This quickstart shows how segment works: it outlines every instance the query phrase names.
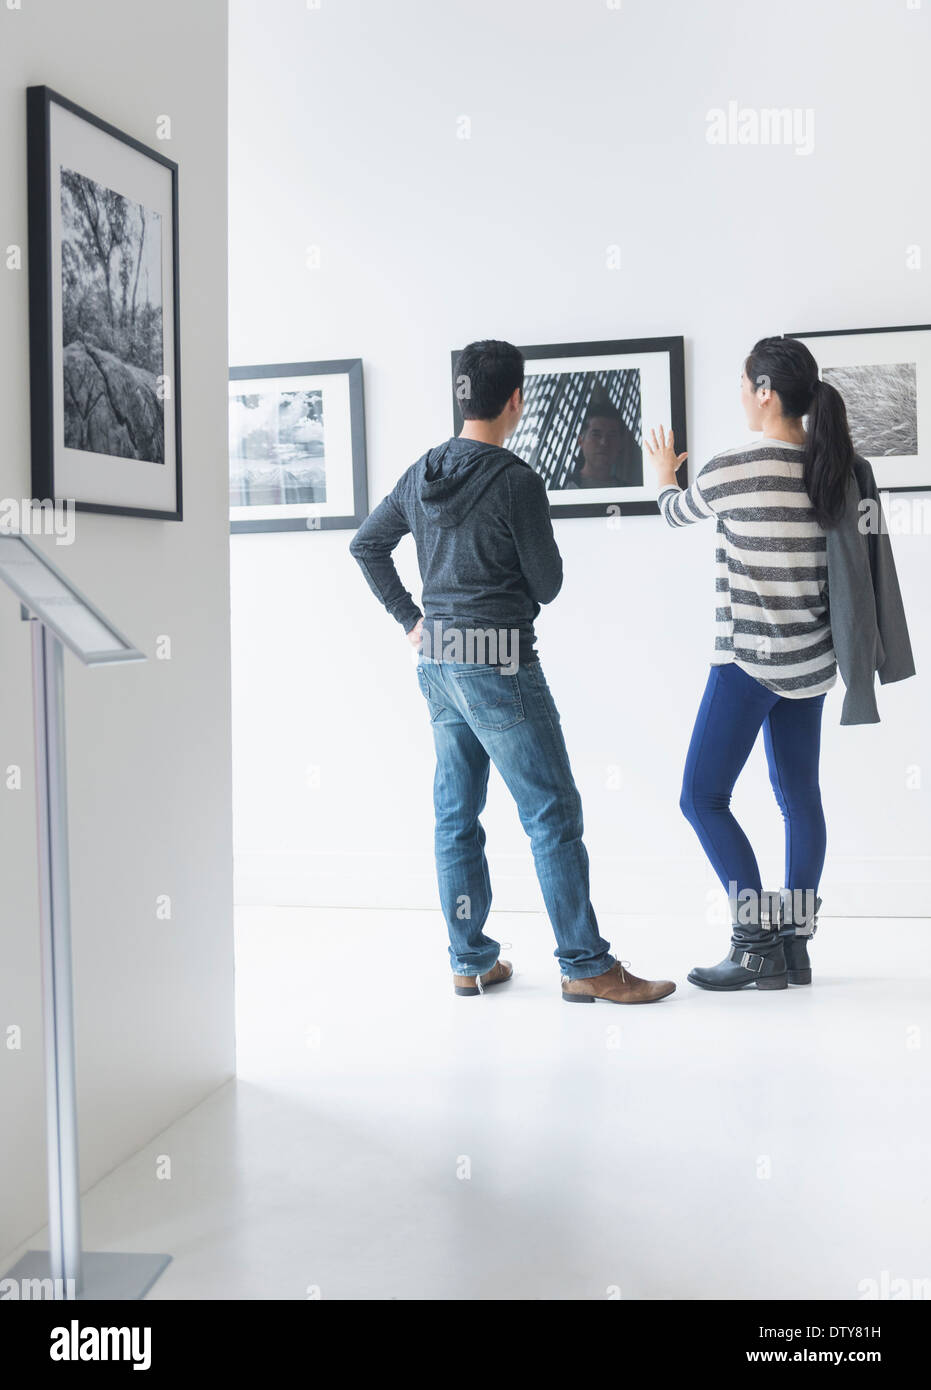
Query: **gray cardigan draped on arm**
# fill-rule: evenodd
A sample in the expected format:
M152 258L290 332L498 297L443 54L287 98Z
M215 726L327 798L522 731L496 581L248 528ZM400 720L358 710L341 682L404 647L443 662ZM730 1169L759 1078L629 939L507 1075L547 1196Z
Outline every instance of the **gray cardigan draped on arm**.
M872 467L868 461L857 454L849 483L844 514L839 523L826 531L826 549L830 622L838 669L846 689L840 724L879 723L874 683L877 671L882 685L915 675L910 639L889 536Z

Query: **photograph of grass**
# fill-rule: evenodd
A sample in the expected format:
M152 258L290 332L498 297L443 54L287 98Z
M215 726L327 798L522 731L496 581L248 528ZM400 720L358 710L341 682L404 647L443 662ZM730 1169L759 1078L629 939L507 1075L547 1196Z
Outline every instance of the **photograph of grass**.
M917 416L917 373L915 362L846 367L823 367L822 378L835 387L844 397L852 439L858 452L868 457L913 455L918 453Z
M871 462L879 488L883 491L931 491L931 324L858 330L818 331L785 335L803 341L816 359L822 379L833 386L843 398L855 450Z

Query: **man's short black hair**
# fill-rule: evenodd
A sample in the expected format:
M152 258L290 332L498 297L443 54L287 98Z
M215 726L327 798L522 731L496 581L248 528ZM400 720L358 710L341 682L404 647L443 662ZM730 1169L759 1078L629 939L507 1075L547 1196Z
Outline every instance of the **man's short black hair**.
M615 421L623 426L623 420L620 412L614 404L607 398L600 398L596 397L589 406L584 419L581 433L584 435L594 419L602 419Z
M494 420L500 415L515 389L524 387L524 358L519 349L508 342L493 340L482 340L469 344L460 354L456 366L454 386L461 414L465 420Z

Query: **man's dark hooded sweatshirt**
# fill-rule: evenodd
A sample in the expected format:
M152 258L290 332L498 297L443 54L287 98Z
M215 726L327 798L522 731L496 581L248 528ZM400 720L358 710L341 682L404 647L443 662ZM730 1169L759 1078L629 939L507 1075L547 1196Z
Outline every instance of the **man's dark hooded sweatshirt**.
M535 660L533 624L541 606L557 596L562 583L562 563L553 532L545 484L529 465L504 448L456 437L429 451L404 473L393 490L363 522L349 546L374 593L408 633L422 615L434 638L429 654L442 660L438 634L474 629L519 630L519 661ZM403 584L390 555L407 532L414 536L422 582L423 614Z

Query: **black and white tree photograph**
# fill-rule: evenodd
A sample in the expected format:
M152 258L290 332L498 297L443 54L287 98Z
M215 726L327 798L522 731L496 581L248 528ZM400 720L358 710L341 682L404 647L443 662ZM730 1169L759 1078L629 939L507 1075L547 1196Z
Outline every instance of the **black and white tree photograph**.
M321 503L327 500L326 463L322 393L321 389L299 390L270 390L230 396L230 506L265 506L277 503Z
M141 459L162 464L165 458L164 413L160 381L163 371L163 337L161 216L73 169L61 169L62 266L62 360L65 442L70 447L128 459Z
M31 465L34 496L70 500L77 510L182 521L182 498L178 163L47 86L31 86L26 92L27 174L29 218L29 266Z

